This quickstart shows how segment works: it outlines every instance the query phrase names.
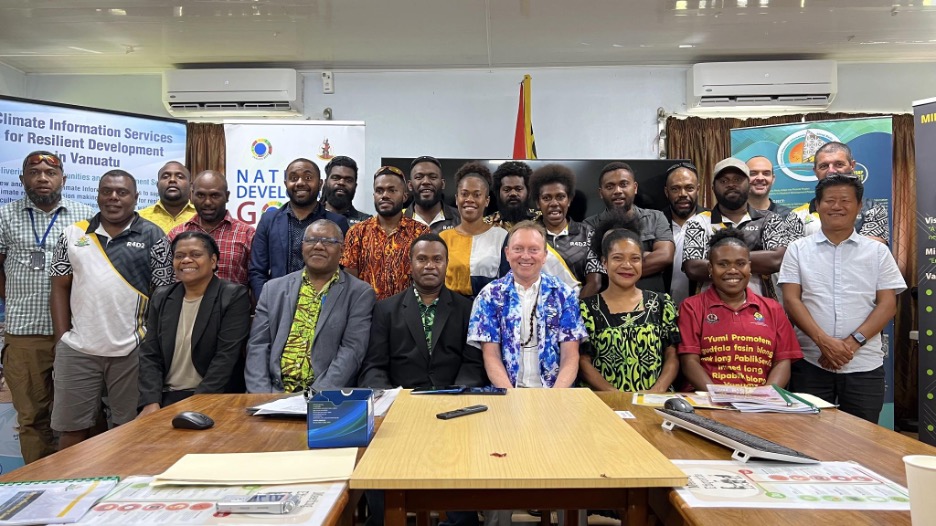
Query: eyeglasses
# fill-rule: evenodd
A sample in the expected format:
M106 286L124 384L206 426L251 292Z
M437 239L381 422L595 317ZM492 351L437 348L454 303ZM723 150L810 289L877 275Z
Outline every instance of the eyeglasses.
M315 246L316 244L321 243L325 248L330 248L341 245L343 242L342 240L337 238L315 237L304 237L303 242L311 246Z
M37 165L44 162L49 165L58 168L62 169L62 162L57 156L49 154L35 154L27 157L24 161L23 165L24 169L28 166Z
M124 188L98 188L98 195L102 197L108 197L114 194L121 198L125 198L131 195L133 193L129 190Z
M681 168L687 169L695 173L698 173L697 167L693 163L685 161L682 161L671 166L664 172L668 175L674 171Z

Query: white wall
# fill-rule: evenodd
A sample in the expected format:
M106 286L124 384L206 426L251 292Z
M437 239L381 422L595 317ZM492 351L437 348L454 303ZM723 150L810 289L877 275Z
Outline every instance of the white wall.
M0 63L0 94L10 96L23 97L25 92L25 81L26 77L24 73L7 65Z
M503 158L511 155L520 81L525 73L532 74L533 124L540 158L653 158L658 155L656 113L659 106L670 112L685 112L685 67L632 66L601 68L395 71L335 71L335 94L323 95L318 72L307 72L305 87L306 115L320 119L323 108L330 107L336 120L364 120L367 126L365 174L376 169L381 156L413 156L427 154L443 157ZM167 117L161 102L161 75L26 75L0 66L0 91L31 98ZM873 64L839 64L839 93L829 111L911 112L911 101L936 96L936 63Z

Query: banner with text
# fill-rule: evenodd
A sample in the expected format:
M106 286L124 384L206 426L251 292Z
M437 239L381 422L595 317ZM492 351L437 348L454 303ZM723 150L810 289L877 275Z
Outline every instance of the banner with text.
M253 225L259 222L260 215L270 207L278 207L288 201L284 180L284 172L289 163L298 158L306 158L315 163L322 172L322 183L325 177L324 168L331 159L339 155L351 157L357 162L359 170L358 185L353 205L362 210L372 207L373 182L363 161L365 153L365 127L363 122L297 121L225 123L226 155L226 172L231 194L228 209L235 218Z
M893 168L892 119L888 117L865 118L823 121L734 129L730 131L732 156L745 161L756 156L764 156L772 161L776 178L769 196L778 203L794 209L814 199L817 180L813 171L814 153L827 142L840 142L849 146L856 162L854 173L860 177L864 185L864 198L866 202L884 206L888 211L889 225L892 225L892 190ZM884 362L886 381L885 403L879 421L882 426L893 428L894 395L893 336L894 327L891 321L882 332L886 356Z
M57 154L63 160L66 180L63 196L97 207L97 183L103 173L115 169L127 171L137 179L140 194L138 207L148 206L157 200L156 181L157 172L167 161L176 160L184 163L186 150L186 125L184 121L119 113L12 98L0 97L0 205L22 198L23 192L20 178L24 156L35 150L46 150Z
M925 190L931 182L936 181L936 98L914 102L916 187L925 191L917 191L917 208L918 306L919 347L918 404L918 428L920 441L936 446L936 374L936 353L933 348L936 344L936 316L933 311L936 307L936 230L936 196Z

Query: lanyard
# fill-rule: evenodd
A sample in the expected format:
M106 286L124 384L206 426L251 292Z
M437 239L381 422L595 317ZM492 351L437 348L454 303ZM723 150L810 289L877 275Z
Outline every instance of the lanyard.
M34 213L32 208L27 208L28 214L29 212L32 228L38 248L45 249L46 240L52 228L56 221L61 210L61 207L56 210L41 240L36 229Z

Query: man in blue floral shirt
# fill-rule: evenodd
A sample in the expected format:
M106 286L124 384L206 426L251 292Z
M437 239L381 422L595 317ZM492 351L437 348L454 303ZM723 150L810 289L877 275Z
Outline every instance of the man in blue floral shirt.
M511 228L505 253L511 270L506 276L492 282L481 291L474 304L468 330L468 344L481 348L486 372L494 387L571 387L577 376L579 342L585 339L587 334L581 319L576 292L555 277L541 271L547 256L545 233L542 226L531 221L523 221Z

